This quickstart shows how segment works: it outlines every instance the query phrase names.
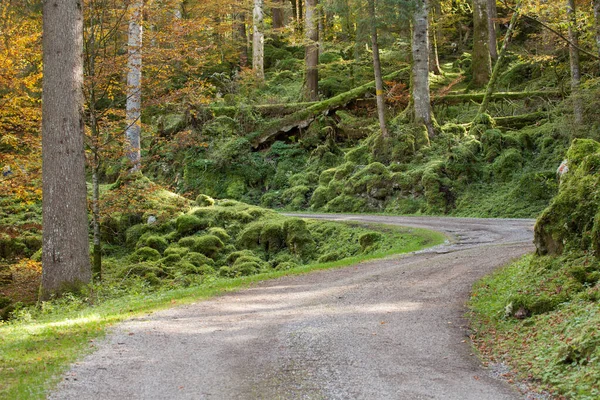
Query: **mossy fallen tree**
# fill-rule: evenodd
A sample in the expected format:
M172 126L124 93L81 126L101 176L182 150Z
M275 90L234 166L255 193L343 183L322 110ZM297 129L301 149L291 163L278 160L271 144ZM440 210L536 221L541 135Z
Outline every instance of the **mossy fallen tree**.
M316 102L301 102L297 103L291 103L283 104L279 103L275 104L271 104L247 105L245 106L265 116L278 116L291 114L299 111L318 103ZM197 108L207 110L216 117L223 116L234 118L239 111L241 106L207 105L209 106L202 106Z
M273 121L265 125L261 130L257 132L252 140L252 144L255 148L266 142L271 140L279 134L288 132L296 128L305 128L319 115L345 106L352 101L357 99L375 90L375 81L371 82L326 100L315 103L298 111L279 119ZM385 81L401 79L408 81L409 77L409 69L404 69L383 77Z
M491 95L489 101L508 100L518 100L527 99L535 97L550 98L563 98L563 93L559 91L529 91L527 92L505 92L495 93ZM485 94L483 93L473 93L471 94L455 94L442 96L433 98L433 105L451 105L469 102L483 102Z
M534 112L536 113L531 113L513 116L501 117L495 117L494 119L496 126L507 128L518 129L522 128L526 126L532 125L540 121L548 118L548 112Z

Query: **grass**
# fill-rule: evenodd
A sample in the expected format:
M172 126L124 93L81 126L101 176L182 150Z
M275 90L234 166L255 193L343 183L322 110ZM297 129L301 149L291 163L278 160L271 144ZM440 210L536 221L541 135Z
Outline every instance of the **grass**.
M16 320L10 323L0 324L0 399L42 399L57 383L69 364L94 350L97 340L103 337L112 325L134 316L205 299L247 287L253 283L289 275L297 275L319 270L343 267L374 259L413 251L443 243L446 238L440 233L426 230L369 224L369 228L402 233L408 239L398 246L380 252L348 258L334 262L310 264L286 271L274 271L235 279L214 278L198 286L150 293L143 291L97 301L93 289L86 295L72 296L43 304L39 307L19 310Z
M565 294L572 285L565 281L570 274L568 270L580 264L582 259L574 259L528 256L485 278L475 285L470 305L474 341L485 361L508 364L517 379L528 381L537 390L550 392L560 397L587 400L600 398L600 304L598 300L599 284L583 285L570 293ZM506 307L512 300L526 297L534 299L550 298L555 300L560 296L564 296L561 302L548 311L535 313L530 318L518 319L508 316Z

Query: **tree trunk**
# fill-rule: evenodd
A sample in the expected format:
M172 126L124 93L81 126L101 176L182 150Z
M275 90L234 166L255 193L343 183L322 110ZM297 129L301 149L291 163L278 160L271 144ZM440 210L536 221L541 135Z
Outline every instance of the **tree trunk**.
M414 119L415 123L425 125L431 138L435 135L430 101L429 82L429 49L428 6L427 0L417 0L413 20L412 49L412 83L411 87L412 95L412 105L414 109Z
M432 23L431 27L430 50L430 71L437 75L442 75L442 73L439 61L438 46L438 40L439 36L438 29L436 24L439 19L439 14L438 12L439 4L434 7L434 12L431 13L431 19Z
M598 54L600 57L600 0L592 0L593 4L594 21L595 33L595 38L597 49Z
M274 2L276 6L272 8L272 25L273 29L280 29L285 27L284 16L284 1L286 0L275 0Z
M488 20L489 42L489 46L491 59L495 62L498 58L497 32L497 5L496 0L488 0Z
M259 80L264 80L264 23L263 4L263 0L254 0L253 21L253 69L256 76Z
M472 61L472 85L475 87L481 87L486 85L489 81L492 71L491 63L489 26L488 9L488 0L473 0L473 13L474 29Z
M377 26L376 15L375 0L368 0L371 35L371 39L373 56L373 61L376 89L377 111L381 131L383 137L388 137L388 134L385 116L385 97L382 77L378 43Z
M317 6L318 0L307 0L305 10L305 31L306 35L305 60L306 67L305 88L306 93L305 96L306 100L313 101L318 100L318 60L319 52L318 45L319 41L318 18L319 14L317 10Z
M516 4L515 10L511 18L498 58L495 64L489 81L487 85L485 94L479 109L478 111L478 115L486 113L492 95L495 89L495 87L499 74L500 69L509 44L514 30L519 17L521 4L520 0Z
M142 16L143 0L136 0L129 4L129 11L128 54L127 98L126 105L126 122L127 126L126 131L125 152L131 167L131 171L136 171L140 169L141 165L141 100L142 78Z
M42 155L43 207L42 285L40 295L42 300L47 300L53 295L76 288L89 282L91 278L89 252L84 145L83 98L83 11L80 3L69 0L55 0L43 3L43 49Z
M241 68L247 67L248 63L248 40L246 26L246 13L240 13L235 15L235 21L234 34L236 38L236 44L239 48L239 63Z
M568 30L568 34L570 42L569 48L571 77L571 96L573 100L573 104L574 120L576 124L581 124L583 120L583 108L582 101L580 97L579 89L581 78L580 65L579 44L577 28L575 1L573 0L567 0Z

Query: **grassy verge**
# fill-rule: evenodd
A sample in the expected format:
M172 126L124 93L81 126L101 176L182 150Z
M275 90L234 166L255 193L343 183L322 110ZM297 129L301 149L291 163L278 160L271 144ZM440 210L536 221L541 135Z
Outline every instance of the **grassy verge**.
M367 255L362 255L328 263L315 263L284 271L275 271L239 278L212 278L199 285L191 287L150 293L142 291L121 296L99 300L93 288L87 294L69 297L44 304L37 308L25 308L19 311L16 319L10 323L0 324L0 399L41 399L58 382L60 373L81 356L94 350L95 342L105 334L107 328L118 322L137 315L212 297L224 293L246 287L257 282L289 275L296 275L318 270L342 267L377 258L414 251L441 243L446 239L442 234L425 230L370 224L368 228L378 230L385 234L387 231L401 234L404 239L401 245Z
M583 399L600 399L600 305L599 300L600 284L580 281L592 278L593 274L583 275L583 266L591 270L593 260L590 256L574 257L544 257L528 256L487 277L475 285L470 305L472 327L474 331L474 341L484 359L494 363L504 363L511 368L516 379L528 381L537 389L547 391L562 398Z

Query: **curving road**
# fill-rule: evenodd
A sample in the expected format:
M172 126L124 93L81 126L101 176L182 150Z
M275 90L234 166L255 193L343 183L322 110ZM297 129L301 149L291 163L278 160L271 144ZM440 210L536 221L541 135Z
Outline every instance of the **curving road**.
M311 215L305 217L382 223L433 229L443 232L451 238L451 243L416 253L363 263L343 269L323 271L264 282L242 291L132 320L119 325L99 347L97 351L72 367L49 399L411 399L523 399L513 387L492 377L473 354L463 314L472 284L496 268L532 250L533 220L496 220L418 217Z

